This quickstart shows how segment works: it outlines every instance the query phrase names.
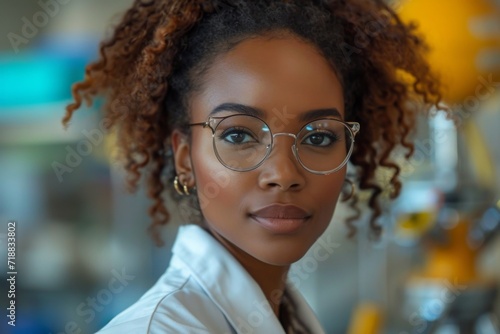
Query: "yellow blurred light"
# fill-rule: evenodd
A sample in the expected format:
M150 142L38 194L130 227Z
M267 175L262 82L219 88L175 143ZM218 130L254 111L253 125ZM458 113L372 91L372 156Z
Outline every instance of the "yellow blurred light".
M434 224L436 217L434 212L426 211L422 211L420 212L415 212L403 214L398 217L398 222L397 227L395 232L397 236L404 237L419 237L426 233L427 231L431 229Z

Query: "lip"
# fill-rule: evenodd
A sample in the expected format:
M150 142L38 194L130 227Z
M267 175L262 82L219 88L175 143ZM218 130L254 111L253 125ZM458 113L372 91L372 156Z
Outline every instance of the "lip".
M252 212L250 215L251 218L264 228L276 233L293 233L299 229L308 221L311 216L307 211L297 206L293 205L273 204Z

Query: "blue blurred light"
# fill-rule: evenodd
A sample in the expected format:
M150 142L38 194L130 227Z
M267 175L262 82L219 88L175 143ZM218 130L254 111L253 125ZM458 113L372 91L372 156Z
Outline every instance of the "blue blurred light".
M71 85L83 77L83 59L47 56L42 54L15 55L9 54L0 55L0 114L7 112L5 108L38 104L52 103L65 100L71 97Z

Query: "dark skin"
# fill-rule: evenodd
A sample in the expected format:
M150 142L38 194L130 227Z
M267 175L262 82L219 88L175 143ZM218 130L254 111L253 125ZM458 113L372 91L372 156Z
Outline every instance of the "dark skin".
M293 138L285 136L277 137L272 152L266 161L254 171L236 172L225 168L217 159L213 151L211 130L201 127L192 127L192 137L190 142L180 131L174 131L172 136L176 173L184 176L184 180L190 188L196 187L200 200L206 228L242 265L260 286L275 314L278 315L280 300L285 287L285 277L292 263L298 261L321 235L330 223L345 177L345 168L328 175L316 175L305 170L294 157L291 148ZM202 80L202 89L190 97L190 122L205 122L213 109L223 103L237 103L264 111L262 117L270 125L272 133L283 132L296 133L305 123L302 118L312 115L309 111L319 109L337 109L338 115L323 115L344 120L344 104L342 87L334 71L315 47L290 35L272 39L260 37L243 41L228 53L219 55ZM251 219L251 213L270 204L298 206L308 213L308 218L300 228L292 233L275 233L264 228ZM232 115L235 111L221 111L219 116Z

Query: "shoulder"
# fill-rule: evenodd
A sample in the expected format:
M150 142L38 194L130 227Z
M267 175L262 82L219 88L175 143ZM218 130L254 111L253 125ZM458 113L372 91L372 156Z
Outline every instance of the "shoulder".
M144 294L138 301L114 318L98 333L101 334L152 333L232 333L223 313L214 302L203 290L193 277L185 272L182 272L182 268L170 268L149 291Z

